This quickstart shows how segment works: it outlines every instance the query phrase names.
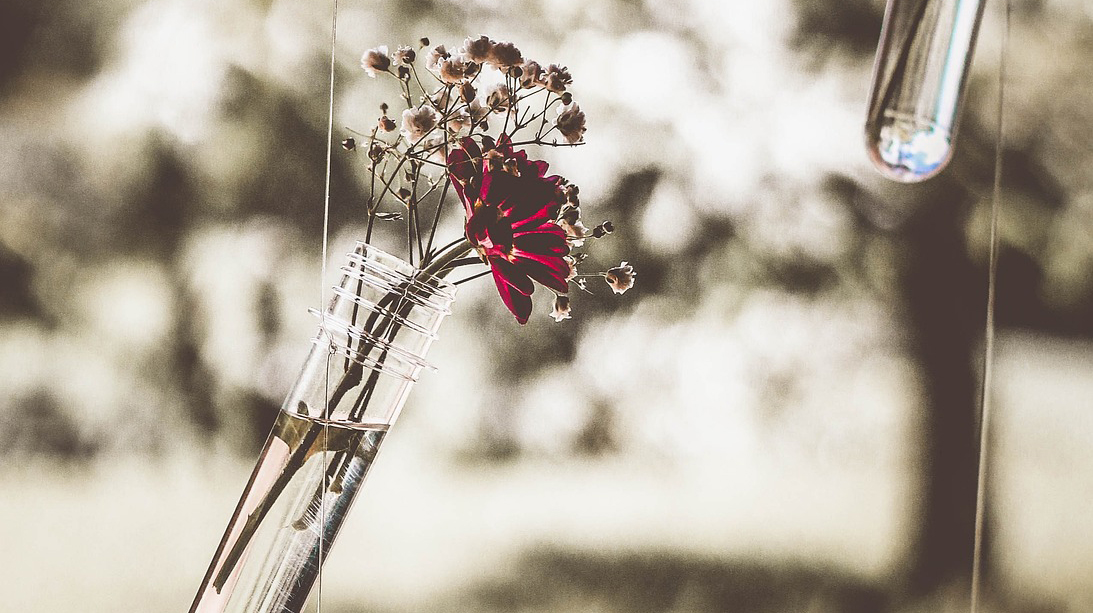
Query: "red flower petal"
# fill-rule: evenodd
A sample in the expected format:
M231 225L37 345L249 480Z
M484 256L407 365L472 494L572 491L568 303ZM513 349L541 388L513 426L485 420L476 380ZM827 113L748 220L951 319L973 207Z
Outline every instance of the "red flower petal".
M487 136L467 137L448 156L448 171L467 212L466 236L488 262L499 293L506 306L523 325L530 315L532 304L531 298L536 282L561 293L567 292L571 265L562 257L570 253L565 231L554 222L564 203L560 188L565 182L560 176L546 176L549 166L545 161L529 160L526 151L515 151L510 135L503 134L495 141ZM507 171L496 165L492 171L484 160L484 152L505 159ZM514 164L517 172L510 172Z
M494 273L495 279L499 276L511 287L517 292L526 296L530 296L534 290L534 286L531 279L527 273L515 264L502 257L490 257L489 262Z
M474 158L463 149L457 148L450 151L446 160L449 173L457 184L465 184L471 181L478 175L478 171L474 162Z
M473 138L468 136L469 137L463 137L460 141L460 146L469 154L471 158L482 158L482 151L478 146L476 142Z
M522 197L520 179L504 171L487 171L483 173L481 192L481 198L483 202L503 208L509 208L501 206L507 202L519 202Z
M548 170L549 166L547 162L539 160L530 162L528 166L535 171L537 177L544 177L547 170Z
M527 252L547 255L562 256L569 254L569 250L564 231L554 223L548 223L535 230L513 233L513 246Z
M570 271L570 265L564 258L555 256L546 256L525 252L518 249L513 249L513 257L517 259L519 269L536 281L543 285L565 294L568 290L568 278Z
M516 292L503 276L497 267L492 268L493 276L498 292L506 306L521 325L526 324L532 309L532 302L530 296Z

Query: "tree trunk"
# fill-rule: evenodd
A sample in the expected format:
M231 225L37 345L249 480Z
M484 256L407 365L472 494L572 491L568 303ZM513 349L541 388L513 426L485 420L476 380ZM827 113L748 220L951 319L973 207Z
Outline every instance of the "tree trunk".
M910 353L917 359L921 372L922 444L920 519L908 585L911 597L921 597L969 579L972 560L977 466L977 377L973 365L982 334L985 303L985 279L969 259L964 228L970 205L967 192L951 185L944 189L932 190L931 199L910 223L906 231L903 284Z

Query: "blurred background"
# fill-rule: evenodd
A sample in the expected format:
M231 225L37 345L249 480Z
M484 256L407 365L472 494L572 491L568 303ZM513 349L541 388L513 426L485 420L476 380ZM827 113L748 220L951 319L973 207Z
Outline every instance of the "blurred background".
M340 1L330 266L360 237L366 157L337 147L347 127L369 130L383 100L397 107L397 92L358 68L366 48L431 40L454 48L479 33L515 42L528 58L567 65L589 124L585 146L544 152L555 169L579 185L587 223L612 219L618 232L593 246L589 271L631 261L638 273L635 289L616 297L604 284L574 298L574 319L556 325L542 296L527 327L515 325L488 279L465 285L429 359L440 368L419 382L326 568L323 611L860 612L961 611L968 594L974 512L977 381L980 376L1002 3L988 2L955 160L939 178L915 187L887 183L869 167L861 138L872 63L884 7L882 0L546 0ZM179 611L188 608L279 406L308 350L315 324L305 310L319 301L331 3L288 0L0 0L0 592L13 612ZM987 522L985 610L1036 613L1093 611L1093 260L1093 6L1084 0L1013 0L997 315L999 328Z

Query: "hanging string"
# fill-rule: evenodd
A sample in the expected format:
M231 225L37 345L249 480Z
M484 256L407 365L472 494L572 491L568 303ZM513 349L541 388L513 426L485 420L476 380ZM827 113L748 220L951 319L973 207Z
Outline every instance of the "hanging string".
M320 289L320 322L323 338L330 342L330 337L326 328L326 308L325 287L327 271L333 137L336 53L338 6L338 0L333 0L332 6L330 54L327 137L321 258ZM318 565L316 596L316 613L321 613L322 607L323 562L325 546L326 496L329 476L327 471L323 468L319 515L317 519L318 539L318 557L316 561ZM323 442L322 463L325 468L328 461L329 433L329 419L323 419ZM324 387L324 407L328 405L330 400L329 363L333 349L331 344L331 351L327 351ZM323 411L323 417L328 417L328 408Z
M999 243L998 234L998 211L1000 206L1004 134L1004 99L1008 42L1011 17L1011 0L1005 0L998 78L998 95L993 190L990 213L988 285L984 347L984 364L980 403L981 408L976 501L970 607L971 613L978 613L981 587L982 552L986 491L993 369L995 326L995 298Z

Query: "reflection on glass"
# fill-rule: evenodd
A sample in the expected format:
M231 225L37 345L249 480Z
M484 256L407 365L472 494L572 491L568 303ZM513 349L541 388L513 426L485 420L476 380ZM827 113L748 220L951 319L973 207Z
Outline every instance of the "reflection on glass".
M965 85L985 0L889 0L876 59L866 127L867 150L875 166L887 177L900 182L916 182L930 178L942 170L950 159Z

